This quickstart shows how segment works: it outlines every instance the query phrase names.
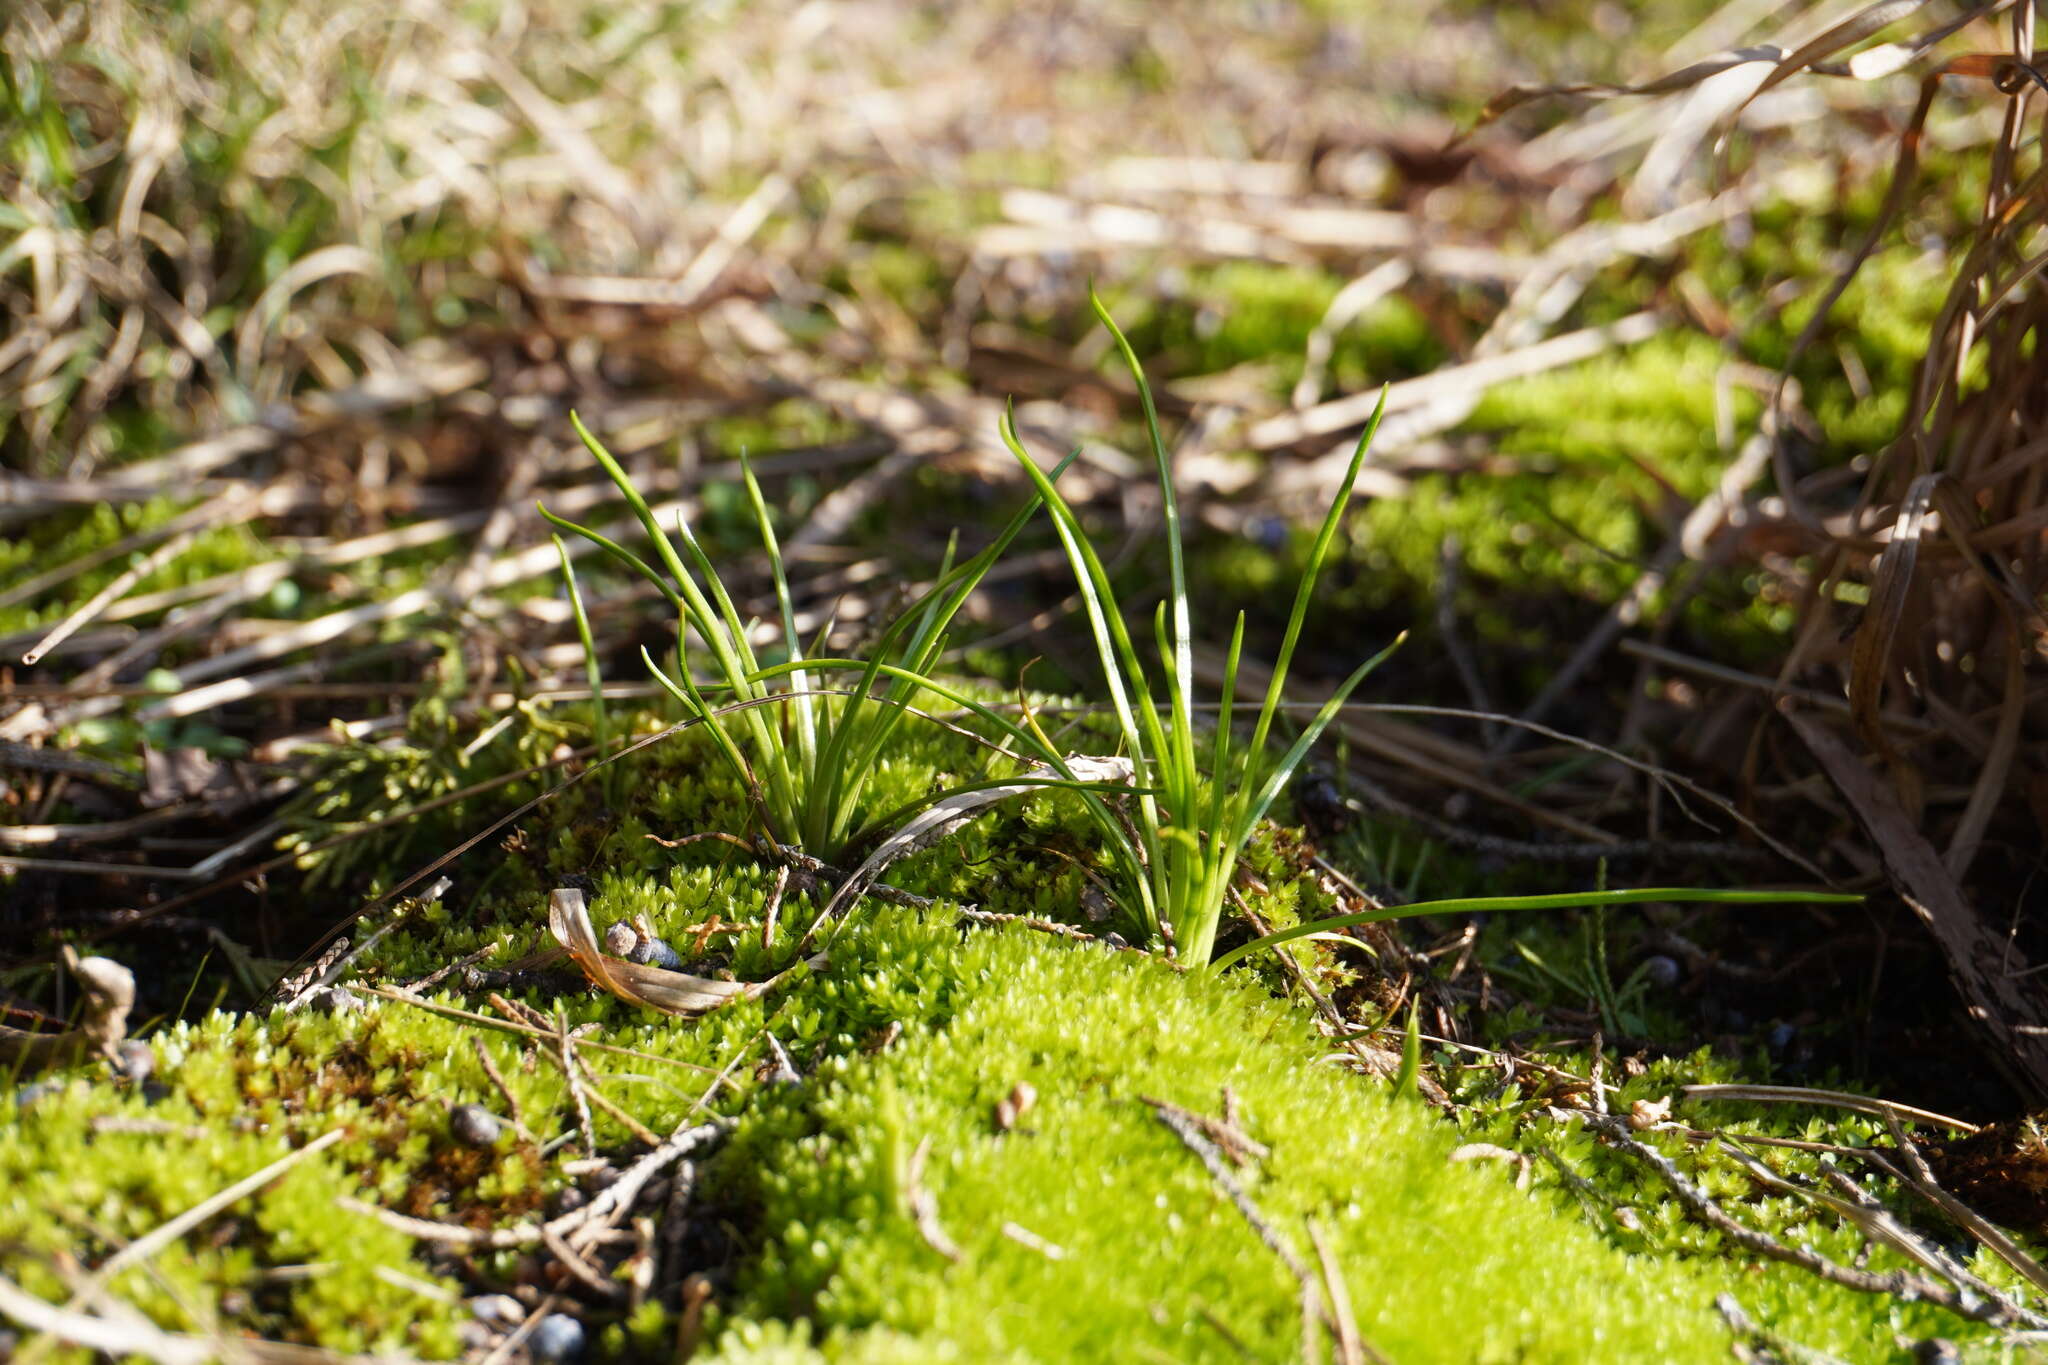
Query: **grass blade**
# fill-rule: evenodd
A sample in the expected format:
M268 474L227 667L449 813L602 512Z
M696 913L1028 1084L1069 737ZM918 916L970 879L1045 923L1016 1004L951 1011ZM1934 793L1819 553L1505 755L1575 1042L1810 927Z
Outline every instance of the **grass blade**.
M1263 936L1218 958L1213 965L1218 971L1259 950L1313 934L1397 919L1443 914L1557 909L1662 902L1732 904L1858 904L1865 898L1855 894L1776 890L1735 890L1692 888L1646 888L1541 895L1461 898L1392 906L1307 922Z

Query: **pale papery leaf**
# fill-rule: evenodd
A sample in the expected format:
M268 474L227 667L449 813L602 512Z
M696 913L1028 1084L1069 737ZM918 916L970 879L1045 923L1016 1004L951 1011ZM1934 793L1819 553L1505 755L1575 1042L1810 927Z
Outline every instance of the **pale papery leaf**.
M550 894L549 925L552 935L595 985L623 1000L677 1016L699 1016L738 1000L755 999L778 986L795 967L760 982L723 981L641 964L605 953L599 944L581 891L565 887ZM816 970L826 965L827 958L819 954L800 964Z

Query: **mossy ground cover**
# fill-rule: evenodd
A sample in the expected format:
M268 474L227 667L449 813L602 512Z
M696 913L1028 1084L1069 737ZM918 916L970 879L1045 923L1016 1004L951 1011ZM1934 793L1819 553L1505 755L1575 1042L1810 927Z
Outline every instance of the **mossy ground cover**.
M1725 1360L1731 1338L1711 1304L1724 1291L1773 1331L1851 1360L1893 1360L1912 1339L1974 1330L1940 1310L1855 1294L1736 1254L1684 1218L1644 1172L1532 1094L1448 1052L1433 1063L1463 1106L1455 1122L1338 1064L1269 965L1220 978L1181 972L1152 956L956 921L950 905L1073 918L1088 849L1063 795L1049 792L992 814L891 872L894 882L942 898L931 912L863 908L830 943L830 965L692 1022L654 1015L559 977L513 980L501 988L608 1051L583 1049L597 1089L657 1135L719 1113L739 1126L705 1171L697 1202L727 1248L707 1269L718 1287L702 1342L716 1360L1292 1359L1301 1337L1300 1287L1203 1165L1156 1117L1147 1098L1234 1120L1270 1152L1235 1173L1267 1224L1313 1267L1309 1219L1316 1223L1367 1339L1399 1361ZM339 1195L466 1227L505 1226L561 1207L568 1158L585 1156L573 1094L528 1038L372 996L363 1011L216 1013L156 1032L150 1086L117 1085L91 1067L10 1088L14 1120L0 1132L0 1239L11 1274L45 1297L61 1298L72 1258L95 1259L291 1149L339 1127L347 1137L115 1283L116 1292L164 1325L439 1358L460 1349L465 1294L538 1282L539 1262L517 1250L448 1257L337 1201ZM670 849L646 837L734 827L745 807L698 734L685 732L625 761L612 806L595 778L567 788L524 837L453 866L461 885L488 866L489 887L403 908L400 927L358 964L363 981L405 981L484 948L483 968L512 965L546 943L541 908L547 886L584 875L598 923L637 914L707 967L755 980L788 961L801 906L761 945L770 871L725 844ZM879 779L881 802L975 771L982 752L954 734L918 726ZM665 1358L680 1325L675 1301L592 1310L599 1358ZM1706 1053L1651 1064L1615 1086L1617 1108L1741 1070ZM1791 1240L1851 1258L1858 1236L1780 1196L1743 1211ZM1599 1193L1589 1198L1550 1173L1522 1191L1502 1163L1452 1161L1453 1148L1475 1139L1554 1156ZM475 1149L450 1131L455 1105L509 1109L478 1054L488 1052L529 1134ZM1257 907L1281 924L1318 904L1279 846L1262 841L1249 865L1273 889ZM1726 1127L1871 1141L1877 1126L1728 1111ZM1656 1136L1705 1186L1737 1201L1745 1180L1724 1158ZM639 1151L629 1125L599 1108L591 1114L598 1151L624 1157ZM488 1012L485 988L442 986L430 1003ZM1006 1127L996 1105L1023 1084L1036 1101ZM802 1077L793 1085L766 1066L771 1033ZM918 1200L927 1198L953 1254L935 1248ZM1772 1161L1810 1180L1816 1159L1796 1152Z
M728 1223L705 1350L730 1359L1232 1358L1292 1356L1298 1333L1291 1280L1139 1096L1217 1113L1227 1085L1271 1155L1241 1176L1265 1213L1305 1254L1309 1215L1325 1229L1367 1336L1393 1359L1724 1359L1729 1338L1707 1305L1722 1289L1794 1342L1864 1361L1938 1332L1998 1350L1936 1309L1852 1295L1750 1260L1683 1218L1641 1168L1554 1113L1562 1098L1449 1049L1424 1062L1463 1107L1450 1123L1329 1061L1271 962L1221 983L1177 975L1151 959L957 923L941 909L865 912L834 942L831 968L692 1024L655 1018L562 981L503 990L638 1056L586 1052L606 1094L659 1133L704 1103L741 1126L706 1174L705 1217ZM490 398L659 401L703 386L731 401L646 453L665 462L842 440L861 426L721 355L687 315L640 328L528 298L547 273L676 272L784 154L785 128L750 129L694 55L733 37L732 14L541 5L467 12L567 121L548 130L475 68L456 28L414 31L378 9L199 4L172 13L108 4L75 29L47 23L0 76L0 116L20 198L52 207L47 222L0 203L0 230L67 233L66 263L108 237L132 186L155 219L133 279L180 291L219 350L193 356L160 301L73 290L53 361L7 370L0 459L43 477L120 466L368 374L391 346L436 339L497 357ZM337 1124L349 1137L116 1283L117 1294L165 1324L436 1357L458 1349L468 1311L448 1296L535 1280L520 1254L449 1258L333 1201L343 1191L419 1217L498 1225L559 1205L579 1123L560 1075L517 1038L388 1001L335 1017L179 1008L184 1021L149 1025L161 1094L78 1071L12 1094L0 1138L0 1259L37 1293L62 1298L72 1269ZM1710 488L1724 459L1713 387L1727 361L1780 365L1805 314L1779 287L1820 280L1876 213L1876 191L1821 174L1766 198L1743 233L1702 235L1679 264L1640 263L1602 275L1566 327L1704 292L1743 320L1733 336L1667 338L1493 391L1450 440L1484 453L1483 468L1425 475L1355 517L1321 607L1336 664L1356 637L1430 617L1447 539L1463 547L1462 620L1525 693L1666 538L1673 508ZM1107 29L1057 54L1062 106L1102 105L1110 135L1076 153L1041 116L936 118L932 183L890 181L901 145L820 160L726 284L743 299L770 293L787 338L861 379L956 396L969 385L916 346L988 316L1054 348L1079 340L1083 273L1097 269L1162 383L1227 376L1231 392L1284 402L1312 331L1360 260L1209 261L1166 250L1022 261L963 290L973 234L1001 221L1004 186L1059 190L1112 155L1202 146L1189 109L1136 103L1198 84L1172 34L1112 13ZM646 837L742 826L739 790L687 735L578 787L452 864L454 894L414 908L359 969L369 981L410 980L472 952L490 970L547 946L540 915L549 887L585 877L600 921L638 913L679 945L702 929L706 968L759 978L788 961L792 922L760 942L769 873L732 848L665 849ZM398 736L307 769L284 848L304 861L272 891L322 919L385 889L545 780L495 789L314 854L315 845L588 741L578 709L519 706L501 732L468 707L470 623L448 616L351 639L429 649L435 697ZM1362 98L1462 119L1502 83L1501 48L1530 50L1552 76L1630 75L1630 46L1666 44L1715 6L1693 0L1642 11L1580 3L1463 23L1397 5L1260 7L1231 53L1298 68L1347 103L1327 128L1341 160ZM1687 1080L1784 1078L1786 1058L1767 1050L1694 1051L1701 1027L1640 988L1638 939L1618 927L1605 1001L1582 922L1486 927L1477 956L1524 1004L1473 1019L1482 1042L1519 1049L1555 1036L1561 1007L1674 1051L1614 1080L1612 1103L1659 1099ZM1941 279L1917 246L1880 253L1797 369L1822 464L1863 456L1891 436ZM891 880L1001 911L1073 919L1101 862L1082 822L1052 796L998 809ZM1484 328L1500 290L1421 281L1336 335L1326 396L1427 372ZM178 585L293 552L283 533L351 533L354 438L257 468L333 479L337 516L207 532L137 592ZM283 583L247 624L269 627L435 582L467 543L450 541ZM1558 884L1556 868L1508 869L1375 830L1337 860L1411 896ZM975 523L992 488L979 474L925 467L854 521L849 548L904 559L909 527ZM82 556L189 506L171 499L126 508L60 508L0 542L0 583ZM1788 623L1765 575L1713 574L1684 626L1716 658L1762 667ZM1258 533L1197 546L1200 591L1256 606L1294 581L1304 540L1262 515ZM615 223L549 140L604 103L589 135L660 202L709 206L672 224ZM230 754L271 719L242 707L224 724L87 721L56 741L135 768L139 742ZM1657 1134L1690 1174L1769 1229L1850 1259L1855 1235L1787 1198L1755 1199L1724 1157ZM877 42L888 70L943 96L966 12ZM680 1326L672 1285L644 1308L595 1312L597 1353L664 1358ZM888 760L878 806L975 772L976 753L921 732ZM468 1149L449 1130L454 1104L504 1105L475 1051L481 1040L537 1139ZM1282 924L1319 900L1283 836L1253 847L1259 912ZM1983 184L1935 153L1907 241L1974 214ZM1694 1122L1860 1145L1873 1124L1716 1109ZM0 632L47 626L127 567L114 562L0 614ZM701 527L720 554L752 547L744 497L730 482L701 489ZM1449 1162L1453 1143L1478 1139L1559 1159L1592 1193L1540 1159L1527 1193L1500 1167ZM1216 99L1231 156L1294 156L1236 96ZM719 59L798 108L776 33ZM374 248L375 263L269 296L300 261L335 245ZM963 1259L936 1252L911 1209L908 1152L930 1139L922 1183ZM985 676L1086 687L1026 653L976 653ZM156 166L142 114L204 88ZM791 530L827 488L802 475L773 489ZM760 1078L768 1030L806 1077L792 1090ZM991 1110L1021 1080L1040 1097L1021 1125L1000 1131ZM1297 950L1336 985L1373 976L1356 957ZM158 975L199 970L134 938L115 947ZM149 319L125 379L104 381L130 316ZM1384 96L1348 64L1347 47L1402 68ZM1515 190L1478 211L1522 246ZM600 1151L635 1151L627 1125L597 1112ZM1560 1072L1595 1069L1578 1044L1538 1050ZM1009 1221L1066 1250L1058 1261L1001 1232ZM520 654L493 677L517 694L532 681ZM1459 80L1436 90L1421 69L1446 52ZM1747 432L1758 400L1738 384L1729 416ZM383 662L329 681L415 679ZM90 818L59 791L36 819ZM10 302L40 257L9 254ZM1036 37L1006 30L993 50L1034 56ZM480 988L447 986L438 1001L486 1009ZM845 32L826 47L856 66L869 55ZM1812 1182L1823 1157L1769 1157ZM1044 605L1010 584L1001 617ZM168 666L212 648L201 638L172 646ZM682 149L669 129L713 130Z

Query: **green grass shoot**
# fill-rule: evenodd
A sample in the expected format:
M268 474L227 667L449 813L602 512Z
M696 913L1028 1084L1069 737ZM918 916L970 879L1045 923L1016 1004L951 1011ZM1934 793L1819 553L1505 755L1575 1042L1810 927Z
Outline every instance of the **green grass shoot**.
M1440 914L1560 909L1663 902L1734 904L1860 904L1862 895L1798 890L1743 890L1696 888L1640 888L1632 889L1532 895L1457 898L1389 906L1305 922L1266 935L1222 955L1214 965L1220 970L1255 952L1301 938L1372 923Z
M1054 481L1027 454L1008 415L1001 434L1046 505L1077 584L1124 751L1137 766L1137 783L1149 793L1133 798L1129 817L1094 799L1089 807L1115 856L1121 901L1143 934L1172 942L1182 961L1204 965L1211 955L1224 901L1241 852L1257 826L1344 701L1400 640L1356 667L1280 758L1269 757L1267 746L1319 571L1330 552L1353 486L1384 411L1384 395L1359 441L1311 549L1251 737L1240 743L1235 732L1236 681L1244 644L1244 615L1234 624L1213 731L1197 734L1192 655L1194 638L1180 519L1170 460L1147 378L1129 342L1097 295L1090 291L1094 312L1110 333L1138 391L1162 499L1169 572L1168 596L1154 617L1160 690L1137 652L1103 563Z
M779 843L794 844L829 863L866 831L873 815L863 804L867 781L910 708L910 701L947 646L947 629L972 592L1037 510L1035 502L1022 507L983 551L956 566L950 544L934 584L884 628L865 661L832 660L830 664L862 674L854 689L828 694L811 685L818 667L805 657L782 553L765 498L750 465L741 457L744 484L765 550L776 599L783 661L765 667L730 593L686 518L679 515L671 538L619 462L573 413L573 427L639 519L661 567L592 529L540 509L549 522L589 540L661 590L679 617L672 674L648 655L650 674L694 717L708 720L724 712L709 728L722 758L742 782L762 833ZM692 639L710 656L709 681L700 683L690 657ZM715 708L706 691L715 692L730 705Z

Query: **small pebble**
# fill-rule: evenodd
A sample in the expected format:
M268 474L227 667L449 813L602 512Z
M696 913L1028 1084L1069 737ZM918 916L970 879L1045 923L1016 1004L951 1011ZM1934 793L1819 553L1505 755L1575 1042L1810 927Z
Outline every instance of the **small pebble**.
M326 1014L341 1014L359 1011L367 1008L364 1000L353 992L341 987L325 987L307 999L307 1008Z
M643 965L650 965L669 970L680 970L684 963L672 946L659 937L640 937L638 942L628 956L631 961Z
M495 1145L502 1130L502 1124L496 1116L481 1105L472 1103L458 1106L450 1112L450 1130L457 1140L468 1146L481 1148Z
M43 1080L21 1087L16 1093L17 1109L28 1109L44 1097L61 1093L65 1084L56 1080Z
M506 1294L488 1294L469 1299L469 1306L475 1318L484 1322L506 1327L512 1327L523 1321L527 1315L527 1310L518 1300Z
M1670 956L1658 954L1646 958L1642 964L1645 978L1649 985L1662 989L1667 989L1677 985L1683 975L1680 964Z
M570 1361L581 1355L585 1342L585 1333L582 1325L577 1319L559 1313L546 1316L537 1325L528 1340L529 1353L534 1361L549 1363Z
M147 1043L132 1039L120 1044L118 1060L119 1073L129 1082L138 1085L148 1080L153 1074L155 1061L153 1050Z
M606 952L618 957L630 958L640 944L640 936L635 928L626 920L619 920L610 925L605 932L603 943Z

